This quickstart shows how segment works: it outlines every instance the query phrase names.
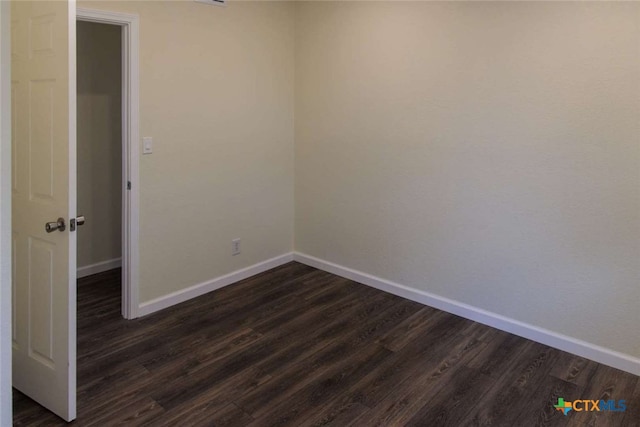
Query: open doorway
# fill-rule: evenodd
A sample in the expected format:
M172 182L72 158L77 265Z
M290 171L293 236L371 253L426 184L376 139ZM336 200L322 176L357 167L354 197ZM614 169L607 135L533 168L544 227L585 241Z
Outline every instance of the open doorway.
M100 272L121 268L120 312L125 319L138 318L138 296L139 162L139 41L138 16L124 13L77 8L78 102L83 102L78 107L78 210L86 209L92 216L85 214L87 221L85 229L78 238L78 277L82 278ZM97 141L91 141L88 147L82 139L94 139L93 131L102 132ZM92 122L87 126L80 121L86 112ZM81 182L85 175L95 181L86 183ZM107 207L105 199L114 201ZM100 194L101 189L105 189L109 194ZM88 70L91 76L80 75ZM100 162L95 171L93 162ZM119 166L120 180L116 175ZM91 221L93 228L87 227Z
M81 282L88 277L101 277L108 280L99 280L94 285L107 286L116 286L119 293L121 287L120 270L122 263L122 204L123 194L122 175L123 153L122 134L122 26L82 21L78 21L76 29L77 45L77 211L88 219L85 225L77 230L77 276Z

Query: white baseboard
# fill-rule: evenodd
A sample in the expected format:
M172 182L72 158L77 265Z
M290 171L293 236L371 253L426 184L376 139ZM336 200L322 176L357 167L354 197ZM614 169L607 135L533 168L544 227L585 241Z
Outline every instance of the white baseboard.
M412 288L311 256L298 252L294 252L293 260L340 276L422 304L442 310L489 326L583 357L636 375L640 375L640 359L627 354L622 353L549 330L532 325L491 312L457 301Z
M141 317L180 303L234 283L287 263L293 261L293 253L288 253L259 263L211 280L200 283L179 291L143 303L139 305L138 316Z
M121 267L121 258L117 258L108 260L82 267L77 268L77 278L80 278L107 271L113 269Z

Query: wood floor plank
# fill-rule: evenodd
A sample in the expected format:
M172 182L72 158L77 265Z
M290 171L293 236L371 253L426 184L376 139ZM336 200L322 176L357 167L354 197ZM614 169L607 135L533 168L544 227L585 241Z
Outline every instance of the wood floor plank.
M444 389L458 371L475 355L479 341L471 337L460 337L460 341L442 358L434 358L425 361L424 370L418 371L401 383L383 400L363 416L354 421L354 425L380 426L397 425L404 425L411 420L417 412L422 410L425 404Z
M319 312L335 307L339 302L354 296L354 287L358 287L362 286L346 280L333 278L335 280L326 281L324 286L314 289L309 292L302 293L299 298L289 302L288 306L282 307L271 315L253 319L248 324L254 329L263 333L268 332L290 323L297 318L305 315L311 310ZM370 291L369 295L375 295L376 293Z
M151 378L149 371L135 361L131 361L104 371L102 377L82 381L77 388L78 399L83 402L88 403L94 400L98 401L102 403L112 398L112 391L114 384L119 390L135 389L144 381Z
M638 383L638 378L617 369L603 365L598 365L593 376L590 379L589 384L585 387L582 398L587 399L608 401L613 400L617 401L623 399L628 401L629 406L633 406L639 402L632 402L634 392ZM590 412L583 412L574 414L584 425L591 426L624 426L625 413L621 412L607 411L592 411Z
M529 341L515 335L507 334L493 340L467 364L468 367L479 370L483 374L496 379L503 375L506 367L518 357L520 353L526 349L529 343Z
M300 424L300 427L329 427L327 426L339 427L347 425L355 419L357 419L370 410L368 407L356 401L349 395L343 395L338 401L324 407L320 413L315 416L311 416L305 421Z
M269 373L268 362L273 356L278 354L278 348L286 344L281 341L289 341L288 344L297 346L300 344L290 340L290 336L276 334L268 335L255 346L240 351L231 358L224 360L205 371L194 369L187 374L177 379L175 384L168 383L166 387L153 391L153 397L166 407L168 405L177 405L197 394L205 391L210 387L229 379L245 370L255 367L261 368L265 373ZM372 300L378 304L364 305L370 310L382 306L388 306L386 310L394 310L396 305L406 305L403 300L397 299L395 305L390 305L386 302L390 297L381 294L379 298ZM372 328L370 323L364 323L355 333L363 334ZM270 393L259 397L259 399L269 398ZM341 332L354 332L347 329L341 328ZM303 339L305 335L299 335L298 338ZM248 409L244 404L240 405L246 410ZM319 336L320 342L322 342L322 336ZM276 367L281 370L281 364ZM186 387L188 392L183 392ZM248 412L254 415L253 411ZM328 342L321 346L326 346ZM261 392L256 392L259 396Z
M395 352L400 350L409 343L415 340L418 335L427 328L429 324L436 320L434 318L438 311L432 308L424 306L413 315L408 318L378 340L379 343L388 349Z
M312 420L307 421L304 425L321 425L328 424L335 425L333 418L338 414L343 415L339 418L344 420L345 408L351 408L358 404L362 406L375 408L382 399L391 394L399 394L407 383L403 383L408 377L418 375L431 365L441 364L445 367L463 354L470 354L483 344L471 337L461 337L452 332L456 331L455 323L461 319L454 316L445 316L443 323L449 324L448 333L441 333L448 329L436 326L429 330L430 333L417 336L415 341L400 354L392 354L388 359L376 367L349 390L347 395L328 405L326 410L322 412ZM454 340L462 351L456 355L451 355L451 348L456 346ZM357 410L357 414L363 414L368 411ZM450 356L454 356L452 361L445 360ZM367 423L360 421L356 425Z
M159 379L155 383L155 388L146 390L147 394L153 396L157 388L165 400L162 406L166 409L168 414L190 412L192 408L201 408L208 403L220 403L225 406L241 396L254 390L273 378L269 375L256 368L249 368L222 382L212 383L202 388L198 382L194 388L190 379L186 376L182 377L182 382L175 382L159 384ZM178 397L170 392L177 388L183 393ZM206 424L203 417L201 424ZM207 407L206 413L211 410ZM209 420L214 419L212 414Z
M248 426L254 421L253 418L233 403L230 403L215 414L210 421L212 426L219 427Z
M473 425L515 425L516 420L520 417L522 408L529 405L532 398L540 385L549 381L548 374L555 364L559 352L541 344L530 341L524 340L526 347L513 357L512 361L503 367L502 375L498 377L495 386L487 390L474 409L467 416L468 424Z
M483 394L494 385L495 380L481 371L465 367L461 367L453 372L447 384L420 409L414 413L405 425L415 427L427 425L456 427L464 424L468 413L476 407Z
M267 411L258 415L259 419L251 425L254 427L265 425L274 426L300 426L305 420L314 418L322 411L323 406L336 399L341 391L345 389L372 370L392 353L385 348L374 344L353 353L339 363L333 364L328 367L317 376L305 380L302 387L280 399L279 404L269 407Z
M159 414L146 420L143 424L146 427L201 426L211 425L216 414L229 405L228 401L221 397L214 397L201 402L190 402L174 409L163 414Z
M540 425L636 425L640 408L640 385L637 377L497 330L298 263L293 262L140 319L128 321L120 318L120 270L114 270L78 280L78 418L71 425L219 426L274 425L318 426L483 425L517 426ZM552 407L557 397L627 399L628 411L615 414L570 413L566 418ZM14 392L14 424L20 426L60 426L67 424L19 392Z
M558 398L562 397L567 401L572 401L579 398L581 391L581 387L565 381L557 379L550 375L546 375L547 380L542 382L537 389L526 398L527 405L519 405L519 415L516 419L514 425L528 425L540 427L555 426L566 426L573 418L582 415L571 410L566 416L554 407L558 402Z
M259 389L242 397L236 403L257 419L266 413L278 399L283 400L304 386L310 380L333 364L337 364L367 348L367 344L376 337L376 331L381 333L384 327L402 315L409 316L413 307L404 303L404 301L397 299L385 309L361 318L361 323L350 328L341 328L342 336L335 336L318 352L307 359L301 361L285 372Z
M581 357L570 354L562 351L550 374L559 379L584 387L589 383L598 365L597 363Z
M189 369L189 373L195 373L201 370L206 370L212 365L217 363L224 359L228 359L233 357L240 352L256 344L264 336L256 332L252 329L245 328L238 331L225 339L216 341L215 344L209 345L192 353L192 357L198 361L198 364Z
M164 409L156 402L147 396L142 396L112 408L112 410L101 414L101 416L92 415L91 421L87 421L85 425L100 427L107 425L138 426L142 426L152 419L164 413Z
M480 323L465 319L465 325L463 329L460 333L464 335L472 336L479 340L483 342L489 343L497 339L504 339L505 336L509 335L509 333L491 327Z
M631 427L640 427L640 379L638 379L635 390L630 397L631 398L626 399L627 406L627 410L624 416L623 425Z
M28 426L65 426L67 423L17 390L13 389L13 425L17 427Z
M231 293L225 288L216 292L216 298L203 298L197 306L192 300L140 319L129 321L120 318L117 322L104 324L88 336L89 343L79 336L78 345L85 349L79 357L79 364L86 359L109 356L123 347L161 336L166 340L170 333L177 337L186 331L201 331L205 328L224 323L225 327L218 327L216 330L222 333L227 329L248 321L248 313L261 312L267 307L278 302L282 298L286 298L298 288L294 279L281 268L274 273L268 273L264 283L255 284L255 279L249 279L238 284L238 288L243 292ZM247 283L254 283L253 287L247 288ZM305 274L316 273L305 269Z
M416 335L415 340L403 348L402 352L397 352L360 381L350 388L349 393L352 399L369 407L375 407L385 398L391 394L401 391L397 386L409 381L409 378L421 375L425 371L440 364L452 355L452 348L458 347L471 357L472 352L477 351L486 345L472 337L461 336L455 333L459 324L463 323L459 317L453 317L441 312L433 317L429 327L422 330L420 334Z

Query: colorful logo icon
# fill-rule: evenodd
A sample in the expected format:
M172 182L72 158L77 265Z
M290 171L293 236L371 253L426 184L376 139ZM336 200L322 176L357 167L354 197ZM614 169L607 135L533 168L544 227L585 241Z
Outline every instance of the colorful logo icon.
M569 413L568 412L572 410L573 408L572 402L565 402L563 398L559 396L558 401L558 403L554 406L557 410L562 411L565 416Z

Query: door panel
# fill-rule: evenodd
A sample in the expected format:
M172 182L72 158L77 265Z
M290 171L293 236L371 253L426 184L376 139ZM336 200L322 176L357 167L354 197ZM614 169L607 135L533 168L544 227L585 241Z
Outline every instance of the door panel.
M52 327L53 323L53 304L52 295L53 285L52 281L53 275L53 262L55 257L56 247L49 242L29 237L29 246L28 289L29 295L37 296L37 298L28 298L29 303L28 310L29 316L28 323L29 327L28 336L28 352L30 357L51 369L55 369L55 363L52 345L54 340Z
M18 154L20 151L17 145L17 139L15 133L12 132L11 138L12 152L12 196L17 191L17 187L18 161ZM17 90L18 86L16 81L12 81L11 88L11 112L12 110L11 123L12 129L17 129Z
M18 236L16 232L12 232L12 268L11 270L12 288L11 292L12 298L12 348L16 349L18 346L17 340L18 334L17 313L15 309L17 305L16 271L17 259L15 255L17 252L17 246Z
M31 200L37 200L43 203L51 204L56 202L53 192L53 180L54 128L53 124L55 120L53 106L56 100L55 90L58 82L52 79L45 80L30 80L29 85L29 164L29 170L30 196Z
M62 232L46 233L45 224L63 217L67 223L75 214L75 70L71 64L75 64L75 3L62 1L12 1L12 83L13 183L14 319L13 362L13 386L68 421L75 419L75 378L76 338L75 323L76 273L75 233L71 233L68 227Z

